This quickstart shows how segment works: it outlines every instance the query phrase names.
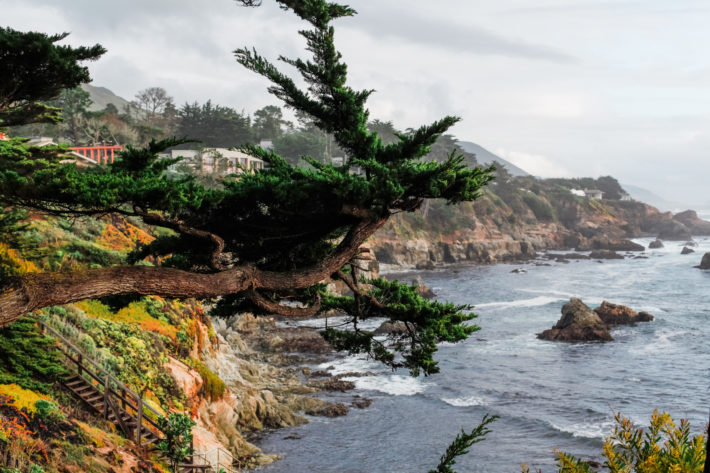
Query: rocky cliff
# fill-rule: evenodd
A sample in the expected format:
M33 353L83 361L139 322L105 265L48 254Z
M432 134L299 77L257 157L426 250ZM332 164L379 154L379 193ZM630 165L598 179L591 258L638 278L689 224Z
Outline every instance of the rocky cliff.
M375 236L372 243L378 261L385 265L426 268L434 265L459 262L490 263L524 260L534 257L537 251L574 249L578 251L596 250L637 251L642 250L627 239L651 235L662 240L691 240L693 235L710 235L710 223L698 218L696 213L691 210L675 214L660 211L649 205L628 199L621 188L615 189L613 177L596 180L542 180L531 177L506 177L505 181L492 184L476 202L452 206L436 201L425 202L421 210L416 213L395 215ZM598 199L574 194L576 187L594 185L598 180L612 198Z

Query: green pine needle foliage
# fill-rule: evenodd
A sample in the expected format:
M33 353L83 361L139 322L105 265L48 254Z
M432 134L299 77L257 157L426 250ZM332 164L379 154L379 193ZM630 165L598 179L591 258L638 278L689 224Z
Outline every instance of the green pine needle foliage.
M36 322L30 318L22 318L0 332L0 384L16 384L24 388L38 391L44 393L49 393L52 385L67 371L61 359L61 353L58 349L54 339L41 334Z
M427 473L455 473L452 468L456 462L456 457L469 453L469 448L475 444L485 440L485 436L491 432L487 426L499 418L499 416L491 416L486 414L478 426L468 433L463 430L448 447L446 451L442 456L436 469L430 471Z
M477 317L474 313L468 312L472 307L468 305L459 305L428 300L420 296L415 285L406 285L381 279L361 281L371 287L365 291L368 297L356 296L349 297L325 295L323 302L324 309L339 309L351 315L355 330L341 330L330 327L321 334L337 349L346 350L352 353L366 353L372 358L384 363L393 368L407 368L414 377L420 374L429 375L439 372L438 364L432 359L439 342L456 342L464 340L471 334L479 329L477 325L465 323ZM357 322L374 317L387 317L391 323L403 325L405 329L389 335L385 342L376 339L373 332L359 330Z

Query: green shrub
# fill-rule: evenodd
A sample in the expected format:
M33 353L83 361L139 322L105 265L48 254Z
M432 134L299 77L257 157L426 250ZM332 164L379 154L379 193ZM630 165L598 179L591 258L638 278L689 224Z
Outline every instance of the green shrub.
M522 196L523 200L539 221L553 221L555 218L555 213L553 208L549 204L532 193L527 192Z
M192 441L192 427L196 424L189 417L183 414L173 413L168 418L162 417L159 420L159 426L165 435L165 438L158 443L157 447L170 462L172 471L177 473L179 464L185 461L194 452L191 447Z
M20 319L14 323L0 331L0 384L16 384L24 388L48 393L50 386L67 371L60 359L60 352L57 347L55 340L41 334L34 319L25 317Z
M615 417L616 425L612 435L606 438L603 449L603 455L606 460L604 465L610 473L703 473L706 453L706 440L704 434L691 437L689 422L684 418L677 425L668 413L660 413L656 410L653 414L649 428L645 430L633 425L631 421L617 413ZM592 473L589 464L563 452L557 452L558 473ZM530 469L523 465L523 473L529 473Z
M222 397L226 389L226 386L223 380L203 363L199 361L191 359L189 362L199 373L204 383L203 388L205 395L212 400L216 400Z

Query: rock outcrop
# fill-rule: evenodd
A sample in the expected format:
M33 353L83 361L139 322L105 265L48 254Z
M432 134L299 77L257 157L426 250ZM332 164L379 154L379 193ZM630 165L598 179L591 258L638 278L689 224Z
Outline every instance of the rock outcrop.
M624 259L624 256L619 254L614 251L610 250L597 250L591 252L589 256L592 259Z
M668 220L659 224L659 232L657 238L663 240L686 241L692 239L692 234L690 229L684 224L676 220Z
M352 388L352 383L335 378L322 382L303 382L294 365L322 361L324 356L332 354L332 349L314 329L303 327L279 327L273 318L242 314L226 319L217 319L213 321L214 333L201 323L197 327L194 358L199 359L226 384L225 392L214 399L205 393L205 381L196 370L182 362L170 357L164 366L184 393L193 419L197 422L193 430L195 448L199 452L214 451L218 448L231 452L245 467L254 468L268 464L278 459L277 455L263 453L246 439L248 433L266 428L278 428L298 425L308 421L301 414L332 417L346 414L349 408L341 403L333 403L312 397L320 391L335 389L341 391Z
M681 255L683 255L690 254L695 252L694 250L686 246L684 246L681 251Z
M575 251L589 251L598 250L621 251L644 251L645 247L630 240L626 239L611 239L605 236L600 236L579 244L575 249Z
M593 310L607 326L620 325L633 325L639 322L648 322L654 320L654 316L646 312L637 312L626 306L615 304L605 301L603 301L601 305Z
M599 316L578 298L571 298L569 302L561 308L562 316L554 327L544 331L536 336L540 339L554 341L574 342L581 341L613 341L606 325Z
M693 235L710 235L710 222L700 219L695 211L691 210L686 210L686 211L675 214L673 219L685 225Z
M433 200L425 212L397 214L371 239L376 258L385 265L401 268L433 269L443 264L463 263L488 264L507 262L519 262L535 258L538 252L550 250L606 251L613 252L644 251L644 247L630 240L637 237L657 236L662 239L684 241L690 240L692 234L710 234L710 223L700 219L691 210L674 215L642 203L608 199L593 202L559 194L557 184L546 182L535 182L535 190L522 188L503 199L494 192L488 193L472 204L460 205L455 212ZM521 186L530 185L521 181ZM548 212L540 212L544 207Z
M651 249L659 249L664 247L664 246L661 240L657 239L650 243L648 248Z
M702 269L705 270L710 270L710 252L708 252L703 255L701 262L696 268Z

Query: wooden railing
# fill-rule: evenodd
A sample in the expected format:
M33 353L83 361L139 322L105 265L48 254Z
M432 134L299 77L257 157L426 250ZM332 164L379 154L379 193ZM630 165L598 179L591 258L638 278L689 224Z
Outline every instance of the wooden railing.
M140 446L145 433L144 427L150 429L156 437L162 438L163 434L157 422L163 415L150 406L144 403L142 397L119 381L96 361L82 352L79 348L55 329L40 319L35 319L43 333L48 334L56 339L60 349L68 361L76 365L78 374L104 394L103 405L104 410L103 415L107 420L112 412L116 423L127 436ZM205 465L212 468L215 473L238 473L241 469L234 469L235 459L231 453L221 448L217 448L204 452L194 452L189 463L182 465L181 471L193 473L204 473L210 469L205 470ZM136 428L130 428L124 418L125 412L135 419Z
M195 452L193 455L193 462L199 463L210 464L216 473L238 473L241 469L238 470L234 468L235 460L231 453L221 448L215 448L205 452Z
M113 163L115 158L115 154L124 148L121 146L91 146L87 147L70 147L71 150L99 164L104 164Z
M57 339L60 349L68 360L76 365L78 374L84 378L89 377L91 383L104 393L104 417L108 418L111 409L114 414L119 425L130 438L140 446L142 441L144 426L158 436L162 436L162 432L157 421L163 415L156 410L143 402L142 396L132 390L119 381L98 363L90 357L85 356L81 350L56 330L41 320L36 319L40 328L46 333ZM120 410L124 411L136 419L136 429L128 429L122 418Z

